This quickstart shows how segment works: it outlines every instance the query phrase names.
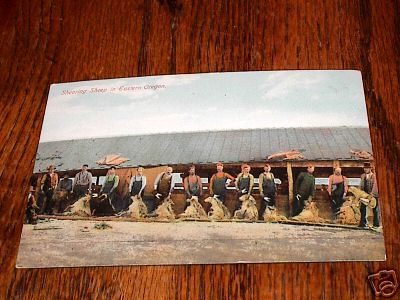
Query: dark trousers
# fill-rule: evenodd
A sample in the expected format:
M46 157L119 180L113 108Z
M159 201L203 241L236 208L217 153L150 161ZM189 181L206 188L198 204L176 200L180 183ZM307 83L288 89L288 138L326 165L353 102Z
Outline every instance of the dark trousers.
M118 204L116 200L116 192L114 191L112 192L108 192L107 195L109 202L112 207L115 211L119 211L120 210L118 206Z
M164 199L169 195L167 194L163 194L159 192L157 193L161 194L158 199L155 195L154 198L154 207L153 209L154 211L163 203Z
M374 197L376 198L376 206L373 210L373 226L375 227L379 227L380 225L380 212L379 199L378 197Z
M53 199L52 204L52 214L61 213L62 211L62 202L63 200L66 201L67 199Z
M193 197L194 196L198 197L198 200L200 200L200 196L199 191L193 191L195 192L189 191L187 191L186 194L188 198L189 199ZM185 201L184 204L184 209L185 209L189 206L189 202Z
M37 221L38 217L36 213L36 211L34 207L30 205L30 206L27 207L26 214L26 222L29 224L37 224Z
M52 212L52 199L54 192L55 191L51 188L46 190L45 189L44 194L45 195L44 202L42 208L42 213L49 214L53 213Z
M73 192L74 194L74 198L77 200L84 196L88 193L88 186L79 185L75 185Z
M376 205L374 209L373 207L373 226L375 227L379 227L380 225L380 213L379 202L378 197L374 197L376 198ZM361 216L359 225L360 227L364 227L368 226L367 213L367 206L361 203L360 204L360 208Z
M141 193L133 192L131 191L125 199L122 199L121 210L125 211L129 209L129 207L133 202L131 198L132 197L137 196L143 199L143 190Z
M216 198L221 201L223 204L226 198L226 191L220 191L218 192L214 192L214 195L218 195L220 197Z
M305 205L305 200L307 200L309 196L298 194L296 195L295 195L294 200L293 207L292 216L296 216L300 214L303 210ZM297 196L298 196L298 198L296 197Z
M138 197L143 198L143 189L140 193L133 191L130 192L130 196L140 196Z
M241 209L242 200L241 202L239 199L240 197L244 195L247 195L247 193L244 193L238 192L238 196L235 208L235 210L237 210Z
M271 193L265 194L263 198L262 199L259 212L259 218L263 219L262 218L267 206L275 206L275 192ZM264 197L268 197L269 199L268 201L264 200Z
M336 214L340 211L341 206L342 206L344 201L343 197L343 193L342 195L332 194L331 198L332 202L332 213L335 218Z
M158 197L160 198L155 197L155 209L160 205L163 203L164 197L162 196Z
M128 194L128 196L124 198L122 202L123 202L121 206L123 211L124 211L128 210L130 205L133 203L132 198L131 200L132 195Z

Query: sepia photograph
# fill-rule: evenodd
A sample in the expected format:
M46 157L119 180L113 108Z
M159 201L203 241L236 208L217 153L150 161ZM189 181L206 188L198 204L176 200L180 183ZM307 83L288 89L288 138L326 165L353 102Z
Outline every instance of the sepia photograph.
M361 72L352 70L336 71L274 71L207 73L140 77L51 84L40 139L26 203L26 211L17 261L18 268L238 263L369 261L386 261L380 202L378 186L372 149Z

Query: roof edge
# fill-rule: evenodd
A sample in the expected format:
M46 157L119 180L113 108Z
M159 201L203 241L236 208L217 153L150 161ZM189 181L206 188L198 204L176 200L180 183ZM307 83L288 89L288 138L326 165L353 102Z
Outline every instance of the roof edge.
M366 129L370 130L368 126L341 126L329 127L325 126L319 127L309 127L305 126L303 127L270 127L248 128L231 129L211 130L184 131L163 132L159 133L147 133L124 135L119 135L96 137L88 137L75 139L57 140L41 142L39 140L39 145L50 143L61 142L67 142L89 140L96 140L117 138L121 138L126 137L126 138L133 137L144 136L165 135L188 134L203 133L210 132L214 133L221 132L236 132L240 131L261 130L271 130L294 129L314 129L318 130L329 129Z

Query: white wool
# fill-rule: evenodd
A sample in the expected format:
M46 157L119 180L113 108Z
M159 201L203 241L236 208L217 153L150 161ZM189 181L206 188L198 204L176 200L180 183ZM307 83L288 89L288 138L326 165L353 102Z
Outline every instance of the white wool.
M129 207L127 213L126 211L126 216L129 216L134 219L140 219L146 217L148 211L146 206L141 198L137 196L133 196L132 198L131 196L132 202L132 203Z
M251 221L256 221L258 218L258 212L255 199L251 195L249 196L244 195L239 198L239 200L243 202L240 209L235 211L234 216L235 219L241 219Z
M65 215L69 215L69 216L73 215L80 216L89 216L91 215L90 206L90 202L91 196L89 195L85 195L85 196L76 201L76 202L65 209L64 214Z
M276 209L270 209L267 207L264 213L263 217L264 221L269 222L286 221L287 219L286 217L278 214Z
M346 197L346 201L343 204L336 218L336 223L343 224L351 225L355 225L359 223L361 216L359 205L359 202L356 197L352 196L348 196L350 197Z
M292 220L306 222L324 223L327 221L319 216L319 211L317 207L315 202L309 202L300 214L292 218Z
M205 199L205 203L206 202L211 204L211 208L208 214L209 219L213 221L226 220L231 218L231 215L227 207L219 200L213 197L209 197Z
M155 211L158 220L174 220L175 218L175 214L172 208L173 203L171 199L170 198L166 198L161 205L159 205Z
M191 203L190 204L185 210L185 212L180 215L180 218L185 219L206 219L207 215L204 209L198 201L198 197L194 196L186 201Z

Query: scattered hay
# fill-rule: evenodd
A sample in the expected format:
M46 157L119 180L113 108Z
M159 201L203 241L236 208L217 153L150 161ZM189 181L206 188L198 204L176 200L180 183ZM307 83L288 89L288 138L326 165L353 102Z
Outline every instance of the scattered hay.
M105 229L111 229L112 227L112 226L104 222L99 222L101 223L97 223L94 225L94 229L104 230Z

